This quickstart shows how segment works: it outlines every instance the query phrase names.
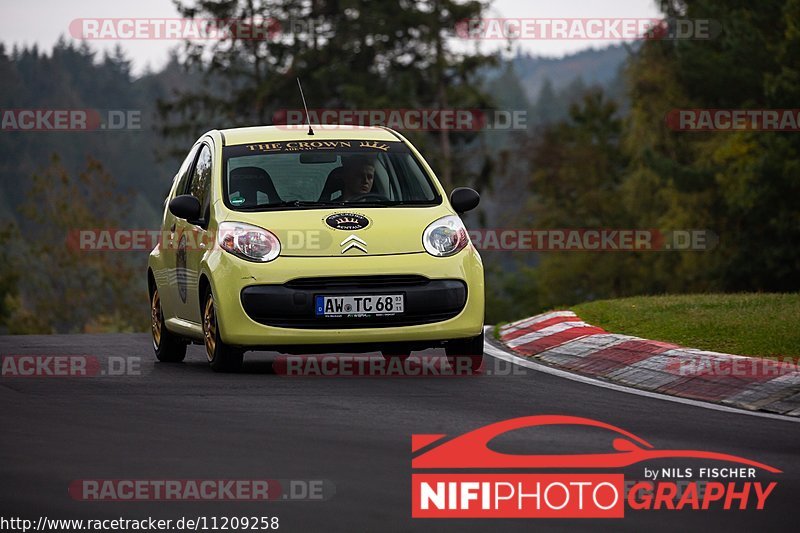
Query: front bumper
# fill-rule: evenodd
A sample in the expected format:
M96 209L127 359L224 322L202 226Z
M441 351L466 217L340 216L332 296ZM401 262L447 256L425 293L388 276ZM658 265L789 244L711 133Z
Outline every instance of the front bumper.
M437 258L424 253L378 256L326 257L280 257L271 263L257 264L242 260L222 251L211 252L201 268L208 278L215 297L222 340L232 345L264 347L268 346L422 342L472 337L481 334L484 316L484 280L481 258L471 245L450 258ZM329 323L313 317L313 300L321 285L325 295L346 294L372 294L402 292L406 295L406 314L374 319L330 319ZM379 290L366 284L358 285L359 280L388 278L389 288ZM315 278L340 280L351 277L356 282L333 287L313 282Z
M457 316L464 308L467 298L467 286L463 280L433 280L420 276L396 276L344 276L317 278L300 278L281 285L256 285L243 288L241 295L242 305L249 317L261 324L279 327L295 327L305 329L349 329L361 327L384 327L426 324L443 321ZM315 312L315 301L318 296L343 296L386 295L400 294L404 296L405 308L402 314L383 316L374 315L355 317L318 317Z

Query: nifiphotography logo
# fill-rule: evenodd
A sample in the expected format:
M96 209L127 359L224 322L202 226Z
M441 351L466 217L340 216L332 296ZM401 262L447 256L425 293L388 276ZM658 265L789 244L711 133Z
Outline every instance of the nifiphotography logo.
M699 450L660 450L638 436L610 424L586 418L557 415L539 415L511 419L491 424L452 438L442 434L412 434L412 518L624 518L626 507L632 510L763 510L778 482L757 479L757 475L783 473L774 467L738 456ZM489 442L510 431L531 428L546 432L554 426L571 426L570 433L584 429L594 435L600 430L607 430L612 450L599 453L527 455L500 453L490 448ZM640 480L626 478L621 469L652 461L677 460L691 461L692 466L644 468ZM598 442L599 451L604 443Z

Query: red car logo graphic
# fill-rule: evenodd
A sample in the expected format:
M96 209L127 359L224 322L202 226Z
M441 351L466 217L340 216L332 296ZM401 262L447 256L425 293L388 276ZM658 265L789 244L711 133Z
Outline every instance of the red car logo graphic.
M741 457L722 453L694 450L659 450L643 439L616 426L581 417L554 415L538 415L510 419L485 426L445 441L412 458L412 469L461 469L536 468L619 468L650 460L668 458L686 458L725 461L756 467L774 473L782 472L768 465ZM561 454L531 455L507 454L494 451L487 446L491 440L507 432L517 429L551 425L568 425L600 428L612 431L618 435L611 443L615 452L591 454ZM413 434L412 439L412 452L418 452L432 444L443 440L447 436L442 434Z

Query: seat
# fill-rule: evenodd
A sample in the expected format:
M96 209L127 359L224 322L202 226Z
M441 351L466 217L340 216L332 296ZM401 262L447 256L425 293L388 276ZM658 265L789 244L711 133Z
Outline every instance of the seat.
M259 192L267 196L268 203L272 204L279 203L282 201L278 194L271 177L267 171L258 167L240 167L230 171L229 186L229 195L238 192L240 196L244 198L244 202L236 207L255 207L259 205L258 198Z
M330 171L327 178L322 191L318 200L320 202L329 202L333 200L334 193L340 192L340 196L344 189L344 180L345 170L343 166L340 166Z

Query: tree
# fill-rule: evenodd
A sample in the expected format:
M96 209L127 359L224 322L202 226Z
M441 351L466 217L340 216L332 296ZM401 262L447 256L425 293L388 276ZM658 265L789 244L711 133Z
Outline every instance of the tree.
M581 102L570 107L568 119L547 127L531 149L531 179L529 183L530 198L527 208L528 223L541 230L592 228L631 228L632 218L623 210L619 209L619 197L627 161L620 148L623 121L617 114L616 103L606 100L601 89L588 91ZM628 254L615 252L576 251L548 251L540 253L540 261L536 268L523 273L526 285L535 283L538 287L539 308L576 303L601 296L608 297L634 293L641 288L631 275L636 266Z
M798 176L800 141L796 134L752 131L700 133L673 132L665 127L664 115L674 108L733 108L742 109L794 107L798 97L800 34L798 26L800 2L772 0L753 5L715 0L695 0L666 3L666 12L691 19L714 19L722 22L724 32L712 40L646 41L633 59L628 70L632 107L623 146L633 161L628 172L626 205L637 212L641 224L657 224L663 228L709 228L720 236L720 245L709 253L661 254L652 270L671 277L670 290L773 290L788 291L800 289L800 280L795 274L800 266L800 253L791 243L800 241L800 207L795 200L800 192Z
M81 250L70 237L74 231L117 228L126 204L124 195L116 191L114 181L98 161L89 159L86 170L74 177L65 170L57 156L53 156L49 166L32 177L32 186L22 210L27 225L22 238L15 243L21 254L20 265L26 275L20 278L20 295L14 302L12 314L8 321L10 333L82 332L88 330L142 330L147 323L147 294L141 265L130 252L105 252Z
M18 238L17 228L11 223L6 222L0 229L0 326L7 328L8 324L7 321L18 297L18 293L19 271L14 260L14 244L18 242Z
M538 287L535 309L595 299L640 294L716 291L795 291L800 289L800 253L794 243L800 241L800 139L796 133L746 131L693 133L670 130L664 118L672 109L721 108L794 108L800 96L800 0L770 0L757 5L719 0L678 0L662 3L666 15L722 21L724 32L710 40L647 40L632 54L625 71L631 111L620 119L602 97L589 91L581 106L572 108L569 120L548 126L538 134L531 156L531 190L535 197L521 214L538 227L622 227L665 230L709 229L720 237L718 246L709 250L681 252L546 253L521 283Z
M185 49L187 67L198 69L206 75L206 83L160 103L165 135L184 140L206 129L270 123L276 111L301 107L295 77L300 76L310 107L331 109L487 108L490 102L477 83L478 70L492 59L476 53L457 52L450 44L460 20L480 17L487 5L475 0L462 3L451 0L392 2L369 2L365 0L271 0L256 3L242 0L218 3L203 2L177 3L181 14L189 18L252 22L267 38L255 39L240 38L234 32L229 38L206 42L189 42ZM434 133L411 133L412 140L426 145L446 187L452 187L456 174L463 183L463 167L455 164L466 142L474 138L474 133L441 131Z

